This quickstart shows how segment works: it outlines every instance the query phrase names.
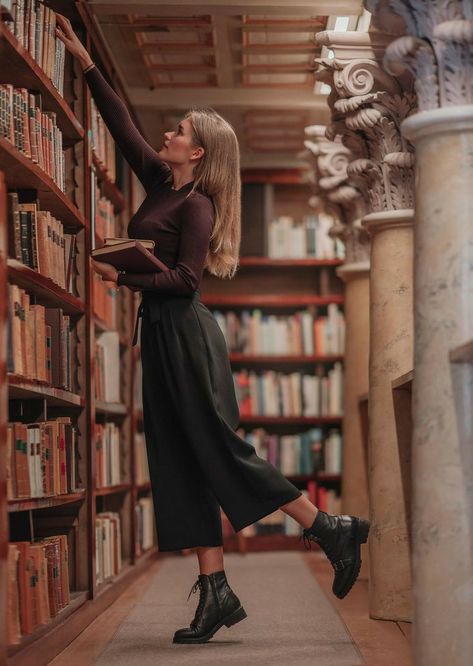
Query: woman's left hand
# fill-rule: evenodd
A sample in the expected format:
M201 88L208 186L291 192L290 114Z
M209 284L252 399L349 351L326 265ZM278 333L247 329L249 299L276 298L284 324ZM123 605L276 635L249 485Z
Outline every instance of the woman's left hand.
M108 263L102 262L92 259L92 266L96 272L100 274L103 280L117 282L118 273L117 269L112 265Z

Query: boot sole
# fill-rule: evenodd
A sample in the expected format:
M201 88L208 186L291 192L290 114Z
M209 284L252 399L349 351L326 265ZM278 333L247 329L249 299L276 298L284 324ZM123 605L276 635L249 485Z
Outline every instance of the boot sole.
M361 568L361 557L360 548L361 544L366 543L368 538L370 527L370 522L366 520L357 518L356 521L355 533L356 547L356 559L352 575L341 592L336 594L338 598L342 599L346 596L353 586L357 579Z
M218 629L219 629L224 625L229 627L246 618L247 614L243 607L241 605L240 607L224 618L207 634L198 638L183 638L173 639L173 643L203 643L211 639Z

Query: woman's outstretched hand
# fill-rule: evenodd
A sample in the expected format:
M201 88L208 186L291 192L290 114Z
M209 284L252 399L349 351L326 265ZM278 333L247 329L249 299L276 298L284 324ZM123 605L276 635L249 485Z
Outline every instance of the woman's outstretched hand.
M84 69L94 62L88 52L75 33L72 27L69 19L58 13L56 13L56 18L57 24L56 31L56 35L65 45L67 49L73 56L79 60L83 69Z

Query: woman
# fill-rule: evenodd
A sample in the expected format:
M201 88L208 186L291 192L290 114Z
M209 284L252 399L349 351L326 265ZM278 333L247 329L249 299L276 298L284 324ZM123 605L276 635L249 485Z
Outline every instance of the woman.
M174 131L165 132L162 149L154 151L135 127L124 103L102 76L66 18L58 14L56 34L79 61L96 104L112 136L146 190L146 198L128 224L128 237L156 240L155 254L171 269L165 272L132 274L119 272L110 264L93 261L93 268L107 281L141 291L141 341L144 425L159 546L160 551L196 548L200 573L191 592L200 588L199 604L190 626L176 631L173 643L204 643L224 624L229 626L245 618L247 614L229 585L224 572L220 505L236 532L280 508L303 526L302 537L307 548L312 540L320 544L335 569L333 592L342 599L354 584L360 569L360 544L367 541L369 522L349 515L332 516L318 509L270 463L257 456L254 447L235 433L239 423L239 411L225 339L212 313L201 303L199 288L204 268L221 279L233 277L237 267L240 242L240 175L238 142L232 127L211 108L190 110Z

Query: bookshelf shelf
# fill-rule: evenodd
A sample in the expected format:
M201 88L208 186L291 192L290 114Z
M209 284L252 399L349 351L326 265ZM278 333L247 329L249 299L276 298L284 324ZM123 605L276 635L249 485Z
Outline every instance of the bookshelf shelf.
M42 110L55 111L57 124L63 135L63 143L65 147L83 139L84 131L80 123L67 103L43 71L31 56L23 47L16 38L4 24L0 22L0 61L8 63L8 67L0 67L0 83L10 83L17 87L33 88L41 93L42 99Z
M95 400L95 407L96 413L108 415L119 416L126 416L128 412L128 406L123 403L109 403L99 400Z
M285 267L289 268L331 266L338 266L343 264L343 260L337 259L298 258L278 258L251 256L244 257L241 257L239 263L240 267L262 267L270 269L273 268L281 268Z
M228 355L231 363L247 364L254 363L258 364L289 363L330 363L344 360L344 355L279 355L276 354L268 355L246 354L242 353L232 352Z
M51 640L51 634L56 631L61 631L61 627L67 618L69 618L79 610L88 600L88 590L81 590L70 593L70 603L59 611L58 614L47 623L39 626L31 633L23 636L19 644L8 646L9 665L20 666L20 664L25 663L24 658L29 646L34 650L41 639L46 640ZM33 663L33 656L29 656L32 661L27 663Z
M151 489L151 482L149 481L138 484L137 483L136 488L137 492L143 492L148 490Z
M69 391L44 384L35 379L31 379L12 373L7 373L8 385L9 399L46 399L49 406L58 406L84 408L85 404L85 398Z
M51 307L61 307L66 314L79 315L85 312L85 304L77 297L63 289L49 278L41 274L17 260L12 258L8 258L8 275L9 281L27 290L39 298L42 304Z
M48 210L64 224L66 231L71 229L78 230L86 226L85 219L78 209L47 174L9 142L6 138L0 137L0 163L3 169L8 175L8 187L15 189L32 189L37 190L37 196L42 207Z
M107 171L106 171L94 152L92 150L92 161L99 179L103 184L103 188L104 194L113 204L116 212L119 212L125 209L126 205L125 198L116 185L110 179Z
M95 497L117 494L121 493L126 492L131 489L131 484L127 482L127 483L118 484L113 486L103 487L95 489Z
M299 425L310 426L322 424L342 424L343 416L323 416L315 417L293 416L274 416L252 415L242 415L240 418L240 424L257 423L263 425Z
M232 307L262 307L266 306L277 307L302 307L310 305L327 305L331 303L339 304L343 304L345 298L341 295L322 296L311 294L237 294L232 295L226 294L211 294L207 293L202 295L201 299L204 305L209 306Z
M65 54L64 97L5 25L0 22L0 82L41 94L41 111L54 111L64 150L62 182L67 183L67 195L41 168L6 139L0 136L0 258L2 319L0 323L0 367L3 371L1 386L4 398L0 410L0 461L0 524L7 526L0 530L0 588L20 595L19 578L10 581L12 556L17 559L19 573L29 563L28 544L66 534L60 546L67 549L70 601L55 617L28 634L27 611L40 602L38 590L31 594L31 603L18 602L19 616L11 617L22 636L19 644L11 644L5 612L0 633L0 663L25 666L49 663L144 571L158 554L155 532L152 547L146 549L153 508L146 495L151 483L136 485L130 482L95 489L98 464L95 446L95 428L110 432L119 444L120 466L124 479L136 479L134 443L135 422L134 417L133 377L140 350L131 347L134 320L135 293L117 290L116 298L95 288L95 274L89 256L94 244L92 219L97 214L100 192L112 202L114 220L108 220L115 236L126 236L126 225L136 209L142 191L127 162L107 150L107 165L101 164L93 154L92 141L96 140L90 92L77 61ZM66 453L60 464L74 464L81 491L49 497L7 498L7 468L15 484L24 472L12 454L14 429L7 429L10 421L22 426L47 420L71 424L76 436L69 438L70 430L58 428L45 433L50 445L55 432L66 432ZM8 255L12 245L7 240L17 218L13 217L15 199L6 194L17 190L18 203L37 203L40 210L47 211L62 224L61 230L75 235L75 256L74 295L44 276ZM41 380L8 372L8 354L43 353L37 336L52 339L56 318L49 332L32 307L61 308L63 319L56 312L62 355L48 356L57 377L72 374L74 392L48 385ZM114 326L119 338L120 391L117 403L95 400L97 334L112 330L94 314L104 307L104 313L110 304L114 312ZM99 36L77 7L69 13L77 33L108 78L113 81L113 68ZM96 569L113 544L102 538L98 526L117 536L113 523L118 520L121 528L120 550L123 567L119 574L97 586ZM27 325L21 328L21 346L10 345L8 319L13 297L21 306ZM123 191L108 177L113 169L117 172L117 182L123 183ZM127 102L127 94L117 81L114 87ZM47 5L64 13L61 2ZM30 33L31 27L25 15L23 29ZM24 552L14 543L26 542ZM27 468L30 481L34 470Z
M86 494L85 489L65 495L60 495L52 497L29 498L13 499L8 501L8 511L13 512L42 509L62 506L68 504L84 501Z

